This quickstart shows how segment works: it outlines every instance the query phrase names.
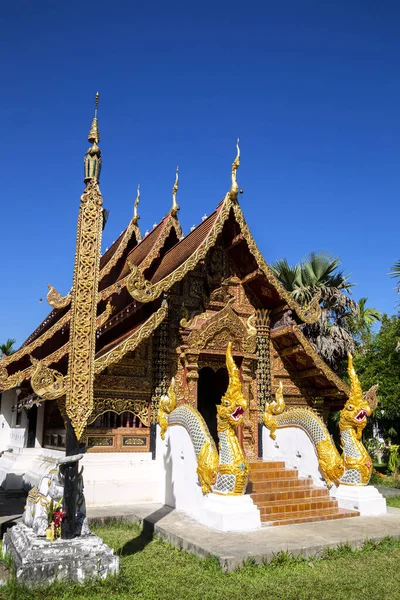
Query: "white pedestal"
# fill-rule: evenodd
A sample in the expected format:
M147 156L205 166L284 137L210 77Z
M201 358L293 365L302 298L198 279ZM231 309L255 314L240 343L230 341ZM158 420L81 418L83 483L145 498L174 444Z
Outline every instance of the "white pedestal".
M339 507L359 511L361 516L374 516L386 514L386 500L375 487L370 485L366 486L357 486L339 485L339 487L330 494L338 501Z
M247 531L257 529L261 527L260 512L249 495L237 496L224 496L212 493L206 496L202 505L196 518L202 524L220 531Z

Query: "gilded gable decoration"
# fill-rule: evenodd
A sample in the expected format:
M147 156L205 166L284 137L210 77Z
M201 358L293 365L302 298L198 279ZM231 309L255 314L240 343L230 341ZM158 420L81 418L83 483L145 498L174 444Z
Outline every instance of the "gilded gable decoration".
M38 360L31 356L31 361L34 368L31 378L31 385L33 390L38 396L44 400L53 400L65 395L66 393L66 378L59 372L44 365L42 361Z
M71 302L71 296L70 292L67 296L62 296L51 284L47 284L49 289L49 291L46 297L49 304L54 308L60 309L69 306Z
M227 343L232 342L232 346L235 350L247 353L255 353L256 349L256 337L254 333L250 333L241 318L235 313L230 303L226 307L204 322L202 326L197 330L193 331L188 337L187 344L190 348L195 348L199 350L211 349L214 350L222 350L227 347Z
M128 291L133 298L138 301L145 303L151 300L150 295L151 283L145 279L139 267L133 264L128 261L131 272L127 280L126 286Z

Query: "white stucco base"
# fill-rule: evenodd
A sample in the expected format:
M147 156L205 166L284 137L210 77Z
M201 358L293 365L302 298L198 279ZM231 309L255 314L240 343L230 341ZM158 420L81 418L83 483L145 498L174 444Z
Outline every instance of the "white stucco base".
M212 493L207 495L203 494L197 477L197 460L191 439L185 428L178 426L168 428L165 441L162 441L158 432L157 445L158 456L161 456L165 471L165 489L164 504L182 510L196 520L205 525L221 531L247 531L261 527L260 514L249 495L239 496L224 496Z
M337 500L340 508L344 508L359 511L361 516L374 516L383 515L387 513L386 500L373 485L361 486L339 485L338 487L334 486L331 491L331 496Z
M261 527L260 512L249 495L235 496L225 496L214 494L208 494L203 500L202 504L199 508L197 516L197 520L202 524L220 531L247 531L257 529Z
M314 447L310 439L305 432L301 429L294 427L279 429L275 430L276 440L272 440L269 435L269 430L263 426L263 460L281 460L285 461L287 467L297 469L300 477L311 477L315 486L320 487L327 487L323 476L319 468L318 461Z

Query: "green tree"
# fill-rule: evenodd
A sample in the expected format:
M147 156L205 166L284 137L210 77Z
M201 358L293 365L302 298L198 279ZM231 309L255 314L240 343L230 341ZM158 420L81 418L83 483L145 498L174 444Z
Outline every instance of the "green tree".
M321 318L314 324L304 326L303 331L327 363L337 372L342 372L348 352L354 352L354 340L348 328L348 318L357 316L359 311L358 304L347 295L353 286L349 280L349 276L339 269L340 259L324 252L311 252L301 263L291 266L285 258L274 263L271 267L277 278L298 303L305 305L310 301L318 291L321 295L321 303L322 311Z
M354 359L355 367L364 390L368 390L374 384L379 383L378 397L379 401L378 406L370 421L377 420L385 438L391 438L393 442L400 442L400 351L396 350L400 336L400 316L389 317L384 314L379 332L373 335L371 342L365 352L357 354Z
M347 328L352 334L356 342L359 349L366 349L372 340L372 328L374 324L382 321L382 313L378 310L371 307L367 307L368 297L363 297L358 302L358 307L359 309L357 313L349 315L347 322Z
M0 351L3 355L8 356L14 353L16 351L13 347L16 342L16 340L14 339L8 338L5 344L1 344L0 347Z
M392 266L389 274L394 278L398 279L397 286L397 290L399 294L400 292L400 260L399 260Z

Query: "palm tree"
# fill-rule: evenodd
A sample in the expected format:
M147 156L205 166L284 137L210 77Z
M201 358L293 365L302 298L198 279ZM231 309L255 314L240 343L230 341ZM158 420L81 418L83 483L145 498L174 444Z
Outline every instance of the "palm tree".
M354 284L350 283L348 275L338 269L340 265L340 259L323 252L312 252L299 264L290 267L286 259L279 260L271 267L275 275L296 301L303 305L309 303L316 293L320 291L322 312L320 319L315 324L303 326L303 331L327 363L336 371L341 370L343 361L347 356L347 352L354 352L354 342L351 334L347 326L347 321L351 315L356 316L359 311L358 304L348 296Z
M397 289L400 294L400 260L399 260L392 266L389 274L392 275L390 276L399 280L397 284Z
M381 312L374 308L367 308L366 305L368 301L368 297L363 297L358 302L359 311L358 314L350 315L347 321L347 327L352 332L353 336L358 344L365 349L371 341L372 333L371 329L374 324L381 321L383 316Z
M1 344L0 347L0 351L2 355L7 356L11 355L16 351L13 347L16 342L16 340L14 339L8 338L5 344Z

